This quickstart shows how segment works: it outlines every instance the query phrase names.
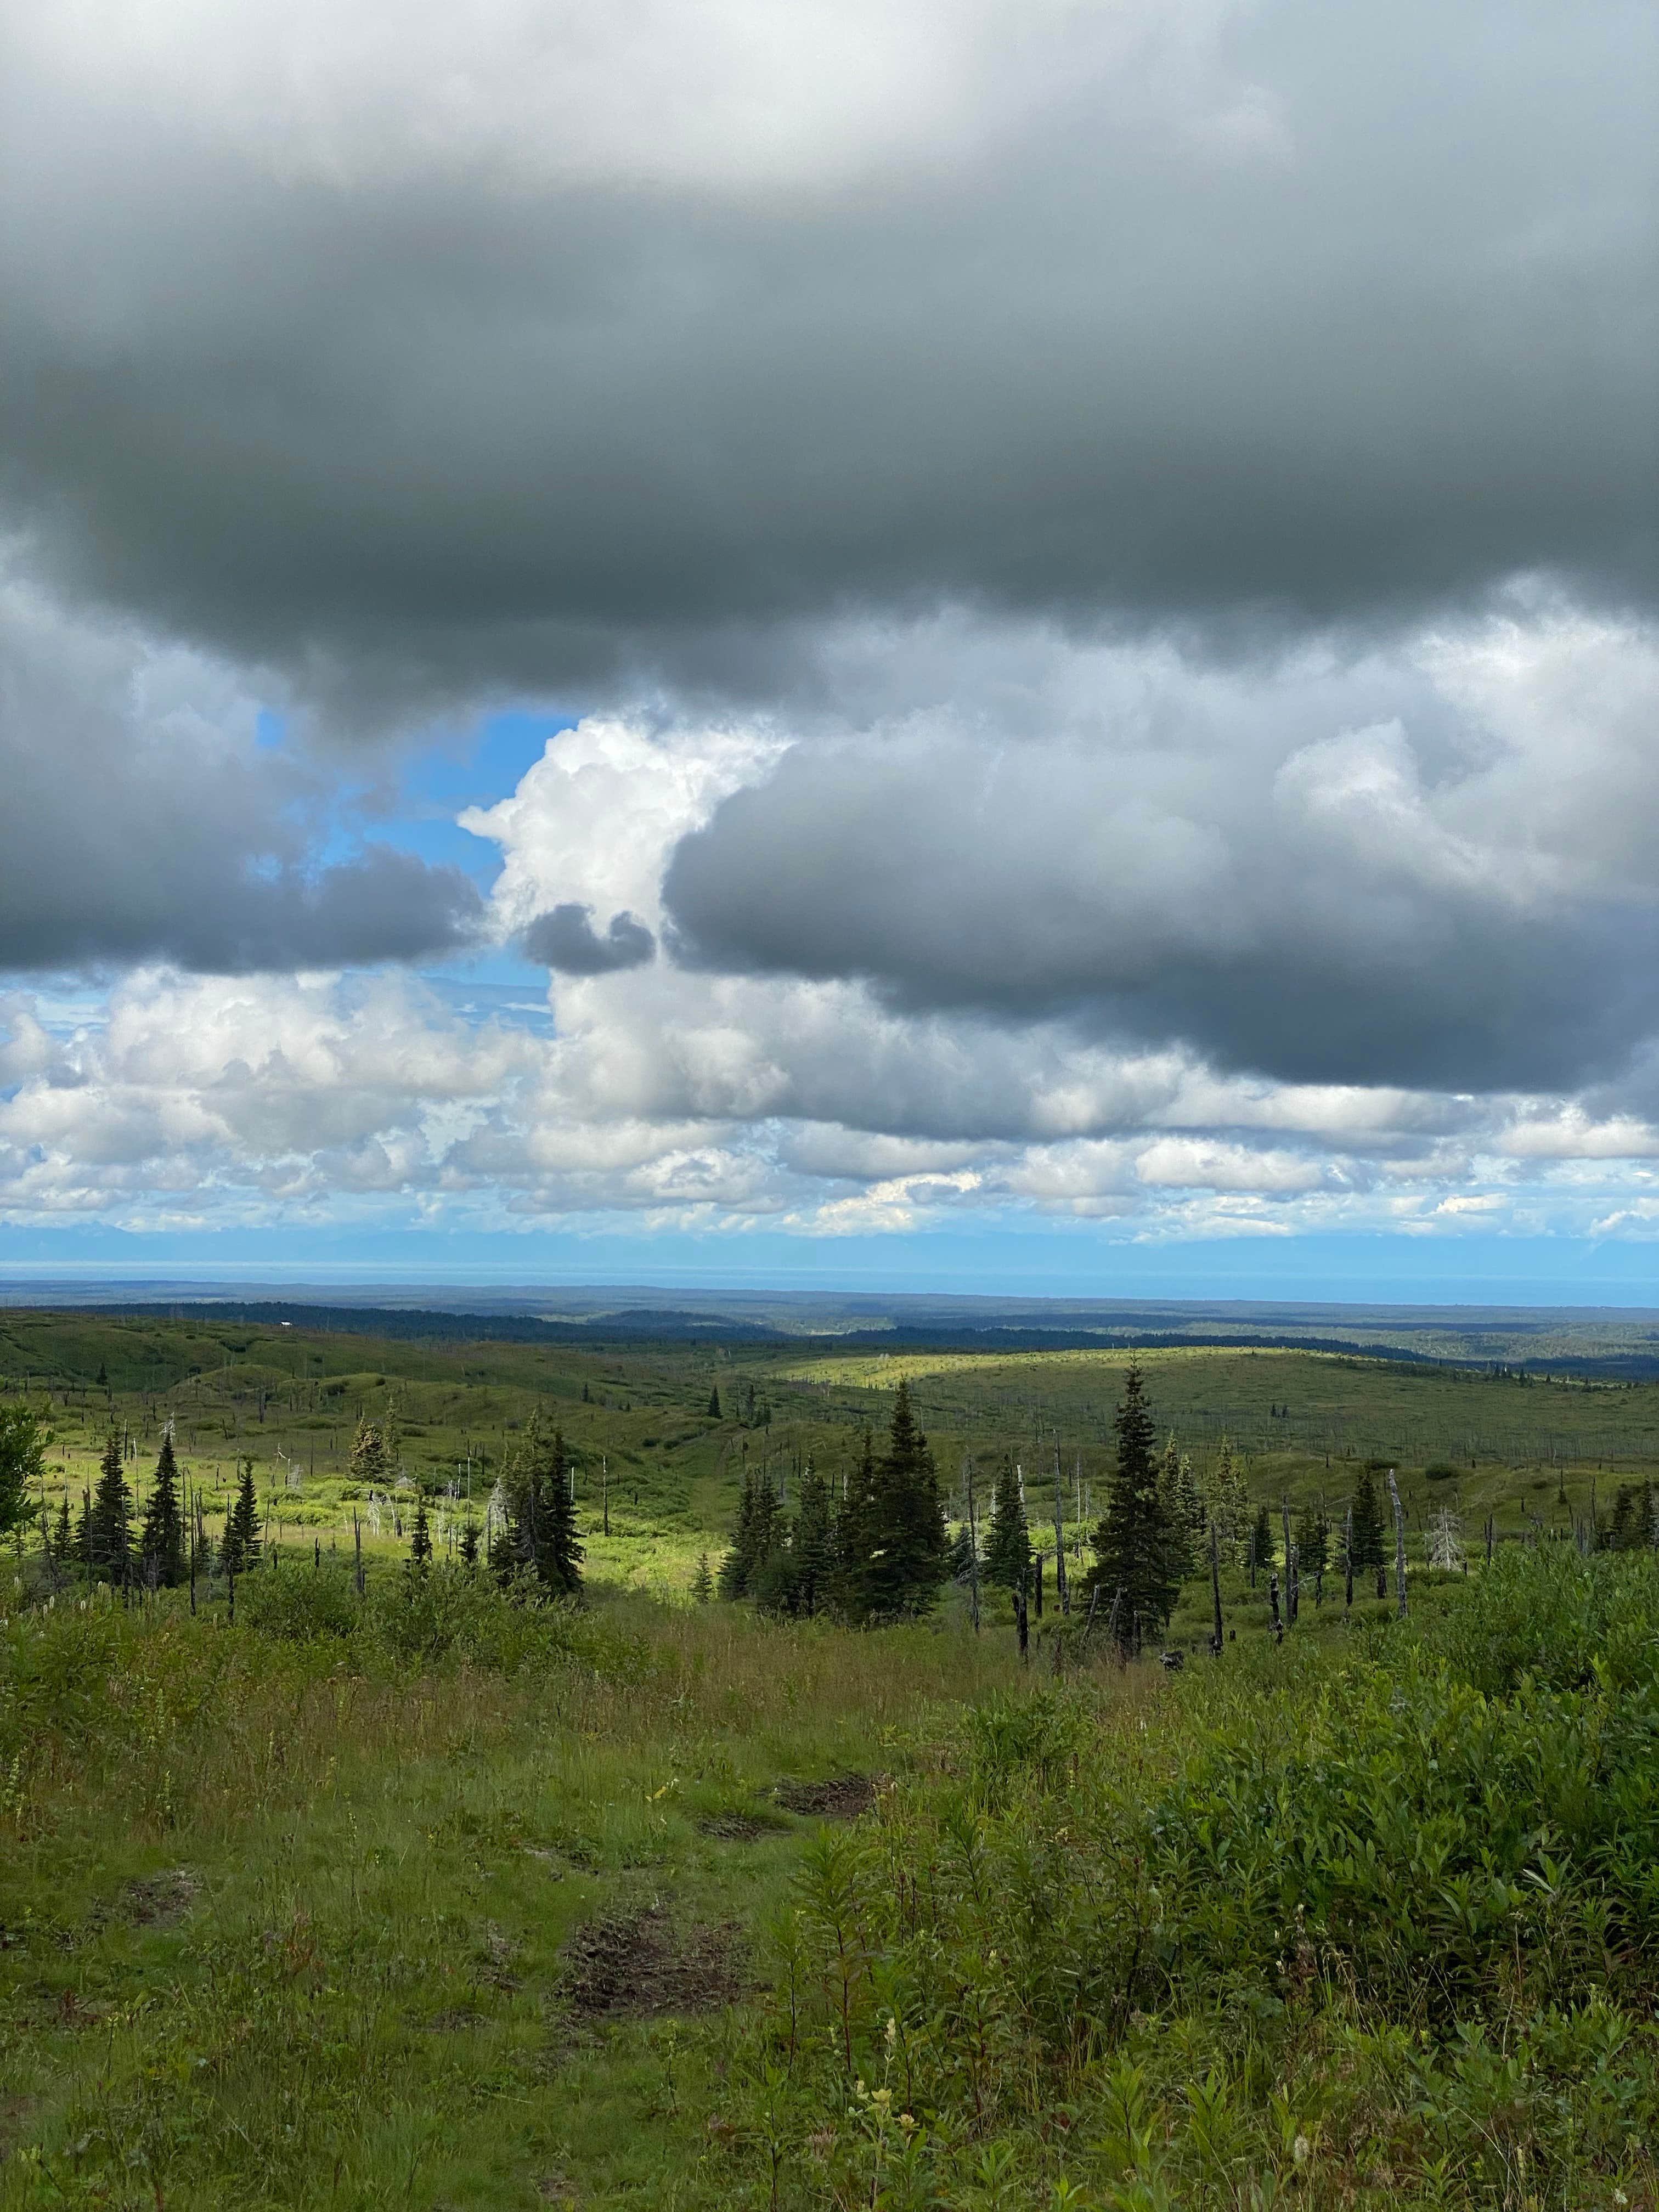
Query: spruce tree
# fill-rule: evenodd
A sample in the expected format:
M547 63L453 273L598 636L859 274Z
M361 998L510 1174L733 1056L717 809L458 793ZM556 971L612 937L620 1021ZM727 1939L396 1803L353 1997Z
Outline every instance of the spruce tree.
M76 1557L73 1532L67 1490L61 1500L55 1524L52 1547L53 1562L59 1567L67 1567Z
M433 1547L423 1495L418 1495L411 1533L409 1563L411 1571L418 1575L425 1573L430 1566L433 1557Z
M799 1481L798 1510L789 1540L792 1570L791 1609L807 1618L815 1617L829 1607L835 1579L837 1557L834 1507L829 1484L809 1461Z
M867 1624L921 1615L933 1607L949 1573L945 1525L933 1455L914 1418L907 1381L902 1380L896 1395L887 1449L861 1476L862 1494L848 1531L852 1547L842 1565L851 1617Z
M707 1418L718 1421L723 1419L717 1385L712 1388L707 1410Z
M982 1562L976 1560L975 1547L975 1533L969 1522L963 1521L949 1546L948 1564L951 1579L960 1585L972 1582L976 1565L982 1571Z
M1370 1467L1362 1468L1356 1482L1352 1499L1352 1563L1357 1571L1384 1565L1384 1531L1377 1491Z
M1329 1524L1316 1503L1304 1508L1297 1525L1296 1537L1298 1556L1298 1571L1304 1577L1312 1578L1323 1572L1328 1565Z
M994 1485L991 1522L987 1540L984 1568L985 1581L1012 1591L1024 1586L1030 1572L1030 1548L1028 1527L1018 1473L1012 1457L1006 1459Z
M391 1462L384 1434L379 1425L365 1420L360 1421L354 1440L349 1460L349 1474L352 1480L365 1487L386 1486L391 1478Z
M722 1561L720 1574L720 1595L733 1601L757 1594L757 1586L763 1570L783 1537L776 1497L769 1475L746 1468L730 1547Z
M845 1480L842 1501L836 1522L835 1609L848 1622L858 1623L865 1618L860 1565L873 1545L876 1468L872 1435L867 1427L861 1435L859 1462Z
M1222 1436L1216 1462L1203 1487L1206 1519L1213 1520L1221 1553L1236 1564L1248 1564L1250 1517L1244 1481L1229 1437Z
M479 1554L480 1535L477 1523L470 1510L461 1533L459 1547L460 1560L469 1569L477 1566Z
M531 1571L542 1588L553 1595L574 1597L580 1593L583 1547L579 1539L570 1492L570 1464L561 1431L544 1437L538 1416L532 1416L520 1455L507 1485L511 1556L516 1569Z
M44 1482L46 1433L37 1414L24 1402L0 1407L0 1535L4 1535L29 1518L33 1510L31 1492L33 1486Z
M236 1496L226 1516L224 1536L221 1547L221 1560L227 1574L243 1574L258 1566L261 1550L259 1518L255 1490L253 1461L250 1456L242 1462Z
M1182 1581L1198 1571L1201 1540L1206 1529L1206 1516L1189 1457L1180 1453L1172 1432L1166 1443L1158 1468L1158 1498L1169 1536L1171 1569Z
M95 1577L106 1582L125 1585L131 1577L131 1496L124 1475L122 1437L112 1431L101 1457L100 1474L93 1493L88 1518L88 1563Z
M1155 1431L1139 1363L1132 1360L1113 1424L1116 1443L1116 1464L1110 1480L1106 1511L1095 1532L1096 1582L1118 1607L1118 1640L1127 1649L1135 1647L1143 1633L1160 1632L1172 1608L1180 1578L1160 1501L1154 1451Z
M1268 1509L1263 1504L1259 1508L1250 1531L1249 1544L1249 1565L1252 1574L1271 1569L1274 1559L1273 1526Z
M701 1605L709 1602L714 1594L714 1585L707 1552L699 1554L697 1566L692 1586L692 1595L695 1601Z
M142 1576L150 1588L177 1586L185 1579L185 1526L179 1493L178 1473L170 1422L165 1428L138 1541Z

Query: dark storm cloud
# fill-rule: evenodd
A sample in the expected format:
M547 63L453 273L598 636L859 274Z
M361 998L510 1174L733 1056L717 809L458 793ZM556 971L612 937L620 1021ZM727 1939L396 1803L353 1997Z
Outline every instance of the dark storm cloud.
M1659 883L1642 850L1659 805L1652 773L1631 781L1615 714L1565 787L1549 760L1506 759L1482 732L1460 764L1443 728L1441 773L1432 781L1398 722L1298 744L1296 725L1333 711L1328 685L1299 701L1291 684L1231 702L1225 749L1198 726L1191 699L1164 702L1157 744L998 743L987 732L898 734L794 748L767 783L726 799L706 828L679 843L665 882L672 947L681 961L735 971L865 979L896 1009L975 1012L999 1023L1061 1017L1092 1036L1190 1043L1216 1064L1290 1080L1422 1085L1451 1090L1567 1088L1617 1073L1659 1021ZM1571 860L1587 847L1600 848L1593 868Z
M203 971L238 972L405 959L459 949L477 937L483 916L478 892L465 875L382 846L325 865L313 857L323 793L313 775L226 731L252 718L225 673L185 654L152 655L122 629L73 620L27 591L0 581L0 969L18 971L161 959Z
M1150 62L1070 80L929 161L784 186L480 180L476 167L335 179L223 140L106 90L87 105L21 64L6 71L0 422L9 489L58 574L191 637L362 686L513 686L659 663L746 683L744 646L778 617L945 598L1160 623L1274 608L1291 620L1358 621L1473 595L1522 568L1570 571L1592 592L1649 599L1656 580L1650 15L1636 4L1345 8L1315 0L1194 20L1210 75L1187 85L1179 25Z
M655 940L652 931L626 912L614 915L603 939L593 930L592 907L567 902L536 917L520 934L520 942L527 957L556 972L576 976L592 976L644 965L654 957Z

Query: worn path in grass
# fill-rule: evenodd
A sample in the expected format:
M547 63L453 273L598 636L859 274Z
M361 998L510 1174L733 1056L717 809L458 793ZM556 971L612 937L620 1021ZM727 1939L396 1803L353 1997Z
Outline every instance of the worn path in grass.
M734 1608L672 1609L599 1601L586 1662L507 1678L463 1667L426 1678L356 1675L324 1644L299 1645L185 1616L82 1615L45 1635L12 1622L11 1687L35 1723L11 1758L0 1824L0 2206L82 2203L138 2208L620 2205L702 2208L733 2202L717 2129L710 2135L732 2007L754 1984L765 1928L821 1820L856 1812L874 1776L903 1763L908 1733L925 1714L1013 1677L1010 1639L921 1628L860 1638L763 1626Z

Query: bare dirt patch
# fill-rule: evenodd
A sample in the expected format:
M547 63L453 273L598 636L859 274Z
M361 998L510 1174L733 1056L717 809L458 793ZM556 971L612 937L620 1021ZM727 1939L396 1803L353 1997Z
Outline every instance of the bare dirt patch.
M177 1923L189 1909L200 1891L200 1881L186 1869L174 1869L147 1879L129 1883L122 1893L121 1916L135 1925L164 1928Z
M854 1774L848 1774L816 1783L784 1780L775 1785L772 1793L775 1802L784 1809L799 1814L825 1819L854 1820L869 1809L875 1798L880 1778Z
M743 1991L738 1932L732 1924L678 1927L660 1906L594 1921L575 1932L564 1947L563 1999L571 2014L585 2021L708 2011L734 2002Z
M698 1827L703 1834L721 1840L752 1842L786 1832L783 1824L760 1816L728 1811L699 1820Z

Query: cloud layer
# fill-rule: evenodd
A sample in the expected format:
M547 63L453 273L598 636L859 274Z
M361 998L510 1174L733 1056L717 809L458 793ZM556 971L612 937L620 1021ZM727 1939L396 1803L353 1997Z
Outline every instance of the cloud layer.
M258 747L258 701L234 669L137 635L130 625L70 613L18 577L0 575L0 970L46 969L167 958L185 968L234 972L440 956L463 949L477 934L483 905L469 878L380 844L342 859L319 859L331 787L297 762Z
M1492 1224L1644 1235L1659 1215L1659 797L1653 14L1632 0L1355 9L1228 0L738 0L84 3L0 21L0 972L24 979L0 1016L0 1218L182 1222L626 1219L842 1235L964 1216L1054 1215L1116 1236L1268 1235L1345 1223L1431 1237ZM530 768L447 808L495 874L487 897L388 812L403 765L441 744L451 766L499 706L565 725ZM543 1018L466 1011L432 969L489 947L548 971Z
M72 12L12 11L0 71L0 184L15 214L1 245L0 428L13 497L56 572L183 632L347 688L558 684L647 665L740 688L765 678L780 618L945 596L1096 619L1378 621L1542 568L1650 605L1656 561L1650 12L1637 5L1237 6L816 6L782 19L748 0L665 7L398 9L249 6L92 3Z

